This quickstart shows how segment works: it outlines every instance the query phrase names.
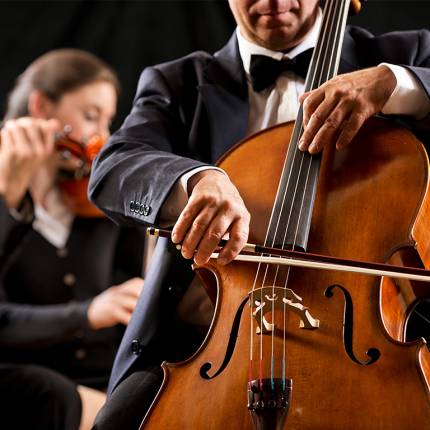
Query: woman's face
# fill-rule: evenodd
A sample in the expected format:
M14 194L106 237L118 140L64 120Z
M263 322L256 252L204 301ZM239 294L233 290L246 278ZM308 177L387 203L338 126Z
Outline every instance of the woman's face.
M104 81L98 81L80 87L63 95L59 101L51 104L49 111L49 117L58 119L63 126L71 126L71 131L70 136L76 140L84 142L96 134L103 139L107 139L110 134L110 126L113 118L116 112L117 97L116 92L112 84Z

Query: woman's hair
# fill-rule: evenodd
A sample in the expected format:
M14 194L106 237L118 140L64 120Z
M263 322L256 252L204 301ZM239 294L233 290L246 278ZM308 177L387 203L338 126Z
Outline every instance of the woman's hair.
M30 64L27 68L18 78L14 87L9 96L4 120L16 118L28 115L28 102L30 94L34 89L41 92L54 102L59 101L63 95L90 83L104 81L112 84L118 95L120 86L115 72L103 61L91 53L76 49L57 49L43 55Z

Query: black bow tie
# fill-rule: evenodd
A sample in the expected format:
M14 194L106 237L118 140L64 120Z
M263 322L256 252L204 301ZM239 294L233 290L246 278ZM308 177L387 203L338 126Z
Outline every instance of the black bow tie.
M292 71L301 77L306 78L307 71L312 55L313 49L309 49L292 59L277 60L268 56L260 55L251 55L250 68L251 81L253 89L258 92L274 84L280 74L286 71Z

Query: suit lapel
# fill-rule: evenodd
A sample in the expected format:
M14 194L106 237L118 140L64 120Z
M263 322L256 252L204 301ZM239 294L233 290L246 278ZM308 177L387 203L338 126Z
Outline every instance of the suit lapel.
M349 73L360 69L360 60L358 56L358 52L356 48L356 44L352 36L351 31L351 27L347 26L345 32L340 61L339 66L339 70L338 74Z
M248 98L246 78L243 69L238 49L236 35L234 34L226 46L214 55L214 60L210 62L204 71L205 83L198 87L204 105L208 116L208 124L210 128L211 144L211 161L214 162L226 151L245 136L248 126Z

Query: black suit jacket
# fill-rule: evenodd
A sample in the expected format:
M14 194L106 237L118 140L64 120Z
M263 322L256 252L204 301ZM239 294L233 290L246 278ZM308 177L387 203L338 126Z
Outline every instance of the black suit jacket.
M178 60L145 69L141 76L132 110L122 126L112 137L95 162L90 183L90 198L117 222L157 224L161 207L177 179L186 172L205 163L214 163L227 149L246 136L249 109L246 78L239 54L236 37L234 35L226 46L213 56L203 52L196 52ZM170 302L181 297L183 285L188 285L191 276L188 263L182 261L178 255L169 254L165 240L158 243L156 254L145 282L145 288L131 322L128 327L115 362L110 384L111 391L129 371L144 365L155 357L154 352L159 346L155 332L166 332L172 315ZM376 65L382 62L405 65L417 78L430 98L430 31L397 32L375 37L359 27L348 27L345 36L339 72L344 73Z

